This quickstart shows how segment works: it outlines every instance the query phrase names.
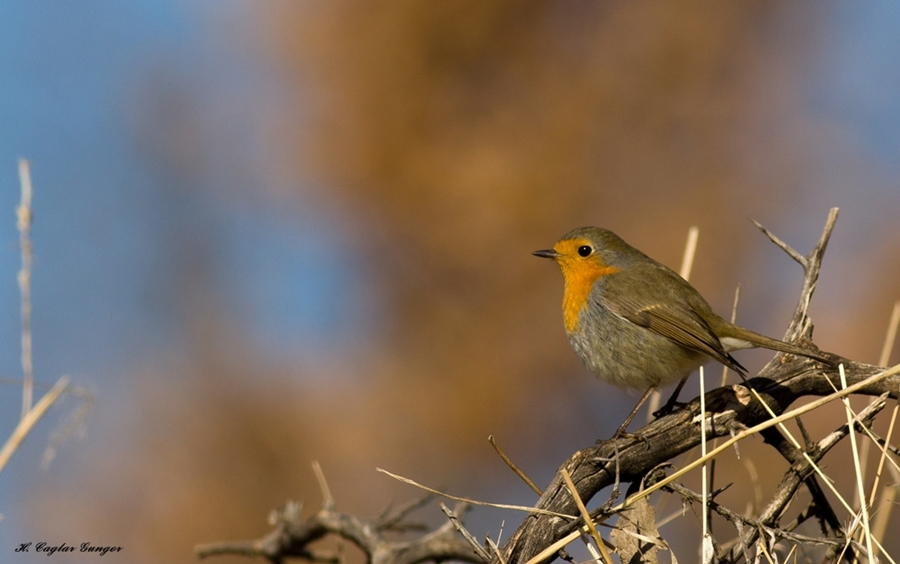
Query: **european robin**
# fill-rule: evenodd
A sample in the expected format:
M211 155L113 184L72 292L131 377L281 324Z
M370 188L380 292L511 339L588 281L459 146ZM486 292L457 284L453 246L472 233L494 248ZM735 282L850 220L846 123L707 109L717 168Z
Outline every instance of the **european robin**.
M586 367L599 378L618 387L647 390L638 404L616 433L622 435L636 412L656 387L684 380L696 369L711 358L736 371L743 377L746 371L729 352L759 347L807 357L830 364L829 360L817 352L762 335L729 322L718 316L696 289L675 272L631 246L609 230L593 227L583 227L571 231L562 237L552 249L535 251L534 255L555 260L564 276L563 314L566 333L573 348ZM681 386L665 406L670 410Z

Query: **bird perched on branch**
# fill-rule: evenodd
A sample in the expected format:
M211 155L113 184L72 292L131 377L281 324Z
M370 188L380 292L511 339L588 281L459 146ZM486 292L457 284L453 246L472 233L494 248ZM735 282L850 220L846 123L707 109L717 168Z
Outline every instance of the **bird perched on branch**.
M644 395L614 435L622 436L639 408L657 387L681 381L678 387L662 412L671 410L683 383L692 372L711 358L736 371L743 377L747 371L730 353L736 350L760 347L806 357L829 364L829 359L817 352L762 335L729 322L719 316L693 286L672 270L632 247L611 231L594 227L582 227L567 233L551 249L535 251L534 255L555 260L564 276L563 316L565 328L571 345L586 367L599 378L618 387L645 390Z

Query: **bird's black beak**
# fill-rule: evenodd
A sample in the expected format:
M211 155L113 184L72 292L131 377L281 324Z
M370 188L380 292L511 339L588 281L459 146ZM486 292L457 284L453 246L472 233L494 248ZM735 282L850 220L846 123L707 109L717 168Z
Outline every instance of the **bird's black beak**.
M561 256L558 252L552 249L545 250L538 250L533 252L533 255L537 256L542 258L555 259Z

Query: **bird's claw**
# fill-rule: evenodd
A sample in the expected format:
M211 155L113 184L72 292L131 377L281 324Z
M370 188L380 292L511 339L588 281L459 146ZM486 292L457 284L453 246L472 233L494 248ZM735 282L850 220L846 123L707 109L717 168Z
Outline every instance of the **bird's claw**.
M674 401L670 401L663 406L659 409L652 413L654 418L659 418L668 415L677 410L685 408L689 403Z

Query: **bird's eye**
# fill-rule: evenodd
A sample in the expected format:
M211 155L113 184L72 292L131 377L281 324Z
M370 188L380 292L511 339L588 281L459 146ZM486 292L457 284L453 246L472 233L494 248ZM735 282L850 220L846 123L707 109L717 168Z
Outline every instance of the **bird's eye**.
M593 250L590 246L586 245L582 245L584 246L580 246L577 250L577 253L582 257L587 257L592 254Z

